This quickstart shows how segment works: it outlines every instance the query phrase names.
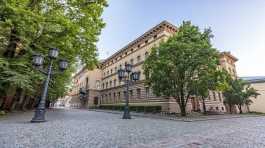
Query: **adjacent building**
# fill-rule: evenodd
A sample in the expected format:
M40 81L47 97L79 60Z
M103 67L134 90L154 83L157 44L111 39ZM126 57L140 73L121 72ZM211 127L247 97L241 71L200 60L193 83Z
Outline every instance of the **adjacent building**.
M87 107L91 107L97 105L98 105L98 96L100 96L100 92L101 90L100 86L102 78L101 70L98 67L93 70L88 70L87 68L83 67L80 71L73 76L72 82L73 86L67 97L68 102L66 103L70 104L67 106L74 108Z
M254 88L260 95L257 96L257 98L251 98L252 102L250 106L248 106L248 110L252 112L258 112L265 113L265 77L246 77L242 79L246 80L250 85L250 86Z
M177 32L177 27L166 21L164 21L152 28L136 39L128 44L100 63L97 69L93 70L88 70L84 68L73 77L74 85L71 95L76 101L82 104L80 92L81 94L85 89L86 95L86 106L90 107L109 106L118 106L124 104L124 98L125 90L124 83L118 80L117 71L120 68L124 68L125 63L129 63L133 65L133 71L137 71L140 72L140 80L130 86L129 94L130 106L154 106L159 108L163 112L180 112L178 105L175 100L168 97L157 97L153 92L151 88L144 83L145 77L143 73L143 66L144 60L148 57L152 47L159 46L160 42L166 41L166 40ZM223 102L223 98L222 93L213 91L206 100L206 107L208 111L225 112L227 111ZM235 63L238 60L229 52L220 52L220 67L226 69L233 77L237 77ZM195 97L191 97L187 107L187 112L202 110L202 105L200 100Z

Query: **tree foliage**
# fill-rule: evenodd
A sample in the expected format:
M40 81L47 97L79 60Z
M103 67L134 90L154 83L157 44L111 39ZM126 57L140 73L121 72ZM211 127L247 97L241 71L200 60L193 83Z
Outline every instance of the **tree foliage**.
M203 113L206 114L207 114L205 102L205 99L209 96L209 92L212 91L222 91L226 90L229 86L228 82L227 80L231 77L229 73L223 69L219 67L219 69L209 69L209 70L204 72L197 76L199 77L199 78L196 83L195 91L195 95L199 97L202 101L203 109Z
M55 47L60 49L59 54L59 58L64 58L68 60L70 64L70 68L62 75L55 75L52 79L53 83L51 84L53 89L49 95L55 97L62 96L66 92L67 84L74 69L74 64L79 58L88 67L93 67L97 62L96 58L97 54L96 43L101 30L105 25L101 17L104 8L107 4L106 0L65 0L61 1L47 0L0 0L0 70L0 89L6 89L6 85L14 85L36 93L36 87L40 87L41 81L44 78L38 72L31 68L31 54L40 53L46 56L50 47ZM48 66L46 62L44 66ZM35 83L34 81L40 81Z
M260 95L256 90L247 83L241 79L230 79L230 87L224 91L224 94L225 98L224 102L230 106L230 114L232 111L231 109L233 105L237 105L240 112L241 114L242 112L242 106L245 105L247 106L251 104L252 102L253 101L249 98L252 97L256 98L259 94Z
M196 92L200 86L200 81L203 81L205 74L210 73L211 71L215 72L217 70L218 62L219 58L218 51L212 47L210 40L212 36L210 29L207 29L202 32L200 30L197 26L192 25L191 22L183 22L183 24L179 27L178 31L174 36L169 38L166 42L161 43L158 47L153 48L150 55L145 62L144 67L144 72L147 78L147 82L153 89L157 96L167 96L172 97L176 100L179 105L181 111L181 115L184 116L186 115L186 106L189 99L192 95L196 94Z

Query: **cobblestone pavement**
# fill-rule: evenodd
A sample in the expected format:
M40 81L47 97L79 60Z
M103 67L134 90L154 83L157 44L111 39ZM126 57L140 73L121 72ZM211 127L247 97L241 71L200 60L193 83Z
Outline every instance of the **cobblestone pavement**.
M121 115L83 110L49 110L47 113L48 122L42 123L29 123L33 114L32 112L10 114L0 118L0 148L66 148L140 148L177 148L181 147L188 148L221 148L225 147L230 148L261 148L265 147L265 117L257 117L239 118L193 122L179 122L166 120L146 118L136 117L130 120L122 120Z

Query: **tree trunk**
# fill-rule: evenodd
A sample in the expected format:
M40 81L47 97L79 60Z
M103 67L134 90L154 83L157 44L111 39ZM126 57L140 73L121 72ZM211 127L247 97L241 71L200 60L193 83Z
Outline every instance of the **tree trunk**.
M232 104L229 104L229 109L231 115L232 113Z
M0 110L4 110L4 106L6 101L6 96L3 96L2 99L3 99L1 105L0 106Z
M203 114L206 115L207 114L206 110L205 99L206 98L202 97L203 110Z
M242 107L243 106L239 105L238 106L240 113L241 115L242 113Z
M181 113L181 116L186 116L186 108L185 103L184 96L181 96L180 102L179 105Z
M21 93L19 96L17 104L15 107L16 110L21 110L23 102L24 102L25 98L25 92L23 89Z
M30 96L26 96L24 99L23 103L22 104L22 108L20 108L24 111L27 110L27 106L29 102L30 98Z
M16 110L16 107L19 103L21 98L22 92L23 94L23 89L19 88L17 88L16 91L15 96L13 98L11 105L11 111L14 110Z
M22 101L20 107L19 105L19 110L24 111L24 106L27 100L28 95L27 97L26 93Z
M16 102L18 91L20 89L15 88L17 87L11 86L8 88L7 89L7 94L6 98L7 97L5 102L4 109L4 110L11 111L12 111L13 107L12 109L14 103Z
M249 105L245 105L247 106L247 112L250 112Z
M13 58L15 55L17 44L19 42L19 38L17 36L17 31L15 27L14 26L11 30L10 35L9 42L6 49L4 53L4 56L9 58Z
M186 116L186 107L183 105L179 105L181 112L181 116Z

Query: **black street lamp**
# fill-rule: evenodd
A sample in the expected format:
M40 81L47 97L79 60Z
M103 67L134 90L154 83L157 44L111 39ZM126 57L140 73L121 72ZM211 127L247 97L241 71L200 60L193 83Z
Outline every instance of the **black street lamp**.
M48 55L49 63L47 70L43 69L42 69L41 65L42 66L44 61L44 57L42 55L38 54L34 55L33 58L33 65L40 71L47 76L45 81L43 91L39 102L37 107L35 111L35 114L31 121L32 122L45 122L45 111L46 97L47 95L49 82L51 78L51 75L55 74L52 69L53 67L53 61L58 57L59 51L57 48L50 48L49 51ZM59 63L59 68L61 72L67 69L68 63L66 60L60 60Z
M140 74L140 72L132 72L132 65L130 64L125 64L125 69L122 69L122 68L118 70L118 77L120 81L123 80L124 80L126 87L125 99L126 103L125 101L124 113L122 118L125 119L131 119L129 107L129 85L133 82L131 81L135 81L139 80Z

